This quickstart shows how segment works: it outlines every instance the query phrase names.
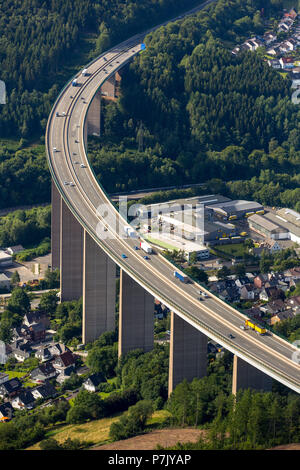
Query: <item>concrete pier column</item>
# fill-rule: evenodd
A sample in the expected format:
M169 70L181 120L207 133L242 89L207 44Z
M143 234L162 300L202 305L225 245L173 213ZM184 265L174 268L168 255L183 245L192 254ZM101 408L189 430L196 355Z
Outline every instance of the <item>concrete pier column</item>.
M170 396L175 387L185 379L191 382L194 377L200 378L206 375L207 371L207 337L187 322L173 312L171 312L171 332L170 345L169 368L169 383L168 392Z
M83 265L83 328L82 335L83 343L91 342L95 340L104 332L114 330L115 326L116 290L116 265L95 242L85 230L84 232Z
M99 89L89 107L86 121L87 125L87 134L90 135L95 135L100 136L101 130L101 92Z
M60 267L60 231L61 209L61 197L57 189L55 184L52 179L51 207L51 258L52 258L51 262L51 266L52 270Z
M242 359L235 355L234 356L233 369L232 388L232 392L234 395L241 389L246 389L250 388L255 390L270 391L272 390L272 378L246 362Z
M147 352L153 349L154 341L154 298L121 269L120 276L120 291L119 330L119 356L125 354L131 350L140 348Z
M83 270L83 229L62 199L61 210L61 220L60 224L61 230L60 270L60 279L61 301L66 301L78 299L82 296Z

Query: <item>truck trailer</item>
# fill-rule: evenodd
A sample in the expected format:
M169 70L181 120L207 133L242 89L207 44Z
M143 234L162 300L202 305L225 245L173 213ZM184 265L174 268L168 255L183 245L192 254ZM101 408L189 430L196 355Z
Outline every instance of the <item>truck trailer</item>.
M181 282L186 283L188 282L188 276L187 276L183 273L179 271L174 271L174 277L178 278Z
M152 248L149 244L144 241L140 243L140 248L146 252L147 254L151 254L152 252Z

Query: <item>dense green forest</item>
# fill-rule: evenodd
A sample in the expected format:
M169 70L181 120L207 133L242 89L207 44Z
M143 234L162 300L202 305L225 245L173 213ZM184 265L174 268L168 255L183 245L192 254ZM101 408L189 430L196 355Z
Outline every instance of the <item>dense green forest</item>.
M1 2L0 21L0 79L6 83L8 96L6 105L0 108L0 137L10 137L21 136L26 138L39 137L45 130L46 123L50 110L59 90L75 71L81 66L82 54L78 45L82 45L85 34L92 34L95 39L94 46L90 51L90 59L116 43L168 17L197 3L195 0L178 1L174 0L145 0L141 2L134 0L125 1L117 0L5 0ZM74 60L73 54L77 60L74 68L67 68Z
M262 33L265 28L264 23L271 17L280 17L282 4L278 2L220 0L217 5L184 20L172 23L148 35L145 40L148 48L123 72L121 100L116 104L110 103L104 107L103 137L100 150L96 140L90 142L90 158L99 180L105 181L107 191L116 191L190 182L209 182L217 178L228 183L219 185L223 193L233 197L256 199L264 204L289 206L299 210L300 133L299 128L299 107L291 103L290 79L284 79L261 59L260 55L246 52L236 57L231 54L230 49L252 34ZM260 11L264 6L264 16Z
M300 210L299 193L300 142L299 107L291 103L290 81L264 63L259 54L244 53L235 58L230 52L231 48L251 35L264 32L266 20L280 17L284 3L279 0L219 0L216 4L188 18L171 23L146 36L147 49L123 71L121 100L103 106L103 134L101 141L91 138L89 149L91 162L100 181L105 181L105 188L110 192L205 181L210 191L212 185L228 196L258 200L264 204L288 206ZM0 108L0 137L13 137L15 142L0 140L0 207L50 201L50 177L42 145L29 145L44 133L48 114L59 90L76 70L109 46L177 12L183 5L174 0L134 2L88 0L71 2L28 0L24 2L6 0L0 12L1 31L0 76L7 84L8 103ZM196 1L183 2L188 9ZM90 35L88 46L85 40Z

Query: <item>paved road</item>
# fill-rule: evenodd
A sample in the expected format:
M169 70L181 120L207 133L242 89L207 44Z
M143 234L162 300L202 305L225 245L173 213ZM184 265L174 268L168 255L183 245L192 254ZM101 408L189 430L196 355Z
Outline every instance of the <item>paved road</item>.
M294 346L273 335L260 336L253 332L241 330L245 317L213 295L203 302L199 302L199 286L194 283L183 284L173 276L174 267L158 253L151 255L148 261L142 257L146 254L140 250L134 250L137 240L122 238L126 222L111 204L103 189L99 185L88 162L84 142L84 124L89 105L99 87L108 77L139 53L144 35L138 35L117 46L87 66L89 74L86 78L78 74L80 85L75 88L69 83L59 97L53 108L48 121L46 141L49 164L52 176L62 197L80 223L110 257L143 287L177 314L229 350L253 365L299 393L300 389L300 366L291 359L296 350ZM56 111L66 113L65 117L56 117ZM65 185L64 182L73 182L75 186ZM228 334L233 334L235 338L229 339ZM103 231L106 224L109 231ZM126 254L127 258L123 259L121 254ZM79 167L82 162L86 167ZM60 151L53 152L54 147Z

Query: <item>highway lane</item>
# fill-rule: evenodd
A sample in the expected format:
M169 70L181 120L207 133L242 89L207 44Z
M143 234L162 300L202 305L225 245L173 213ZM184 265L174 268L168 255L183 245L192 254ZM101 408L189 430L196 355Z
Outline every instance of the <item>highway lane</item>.
M92 171L89 167L83 144L83 125L88 105L83 102L89 103L101 83L132 56L137 53L138 44L134 43L134 50L122 52L120 61L120 46L105 56L112 61L111 66L101 58L89 66L90 77L80 77L81 86L75 88L69 85L59 99L55 109L68 111L68 117L56 118L53 110L49 123L47 134L50 142L49 154L60 192L75 214L86 226L89 232L104 249L112 255L117 263L134 277L155 296L179 314L187 316L205 325L204 332L211 330L209 336L232 351L242 350L243 354L256 357L257 364L261 361L284 376L295 381L297 391L299 391L299 367L291 361L291 355L295 350L291 345L271 336L261 338L249 331L236 330L243 322L240 314L232 310L225 304L213 297L200 303L194 285L180 285L173 275L173 267L159 255L151 255L151 261L145 261L140 252L136 252L132 247L137 243L133 240L100 240L97 236L97 226L102 218L96 213L99 205L108 202L105 194L101 192ZM108 218L112 219L116 217L121 227L126 224L112 206L108 206ZM109 222L109 232L117 237L113 224ZM64 186L64 181L74 181L76 187ZM235 340L229 340L227 335L234 330ZM79 161L87 165L87 168L82 168L73 161ZM52 147L60 148L61 152L52 154ZM121 256L124 251L129 256L125 262ZM108 76L103 69L110 69ZM271 353L267 346L272 348ZM74 98L70 98L71 93Z

